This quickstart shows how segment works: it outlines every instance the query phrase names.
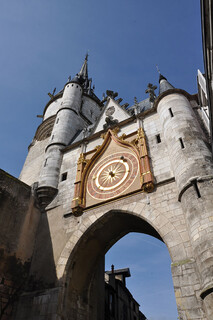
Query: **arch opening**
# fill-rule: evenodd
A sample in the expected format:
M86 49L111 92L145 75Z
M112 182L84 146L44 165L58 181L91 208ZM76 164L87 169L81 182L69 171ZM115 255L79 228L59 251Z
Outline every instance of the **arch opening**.
M112 210L103 215L103 216L94 222L81 237L70 255L65 272L65 287L63 309L65 313L64 316L68 319L79 319L82 317L89 320L93 319L94 320L104 319L104 279L105 255L110 248L120 239L129 233L134 232L140 233L152 236L163 242L163 240L154 227L142 218L131 213L117 210Z
M114 304L114 308L123 316L122 307L124 305L128 306L127 319L135 318L138 319L139 315L139 310L149 319L178 320L177 307L171 269L171 258L169 253L165 244L152 236L139 233L129 233L114 244L112 248L107 253L105 257L105 272L110 273L110 278L105 276L106 285L105 294L105 310L106 314L110 314L109 297L109 293L112 286L116 293ZM131 296L126 292L125 287L129 290L133 297L140 306L140 308L136 308L136 313L133 309ZM126 275L125 282L121 283L119 280L123 281L122 274ZM130 274L124 273L125 270L128 270ZM111 273L114 268L114 278Z

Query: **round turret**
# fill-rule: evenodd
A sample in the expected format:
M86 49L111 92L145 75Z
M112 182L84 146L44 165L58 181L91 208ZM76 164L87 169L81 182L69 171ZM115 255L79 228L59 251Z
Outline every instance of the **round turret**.
M80 85L75 83L69 82L71 83L66 84L64 90L61 105L58 111L57 110L56 118L51 137L50 141L50 145L57 143L64 144L62 145L67 145L75 134L79 127L80 123L78 115L82 101L82 97L83 91Z
M53 101L53 105L48 104L45 110L45 116L55 117L55 121L53 127L50 138L45 150L45 158L43 166L41 170L38 183L37 194L42 207L46 207L57 193L57 189L59 180L59 176L62 159L62 149L69 144L76 135L78 133L95 120L91 117L96 117L100 112L100 108L94 98L95 96L91 91L89 84L92 82L88 80L87 67L87 56L79 73L71 80L65 84L62 96L60 99L60 103ZM92 96L88 93L88 89L92 95ZM46 122L49 121L46 117Z
M203 132L202 131L193 111L190 103L187 97L187 93L182 90L175 89L171 89L163 93L158 99L158 106L157 108L163 128L164 136L168 147L170 151L170 158L179 191L181 193L185 186L194 176L196 171L196 176L208 175L211 171L211 167L205 166L206 160L211 156L210 151L207 147Z
M201 298L204 299L204 303L208 304L213 299L209 297L213 289L213 258L212 254L213 242L213 228L210 224L212 220L213 202L213 190L212 186L213 178L213 167L211 159L211 154L207 140L198 122L193 109L189 100L196 100L196 96L190 96L186 91L165 86L165 79L161 79L160 84L164 89L156 101L157 112L158 112L163 129L164 136L167 146L171 163L179 193L179 200L185 213L186 219L188 226L191 244L193 249L201 279L202 287Z

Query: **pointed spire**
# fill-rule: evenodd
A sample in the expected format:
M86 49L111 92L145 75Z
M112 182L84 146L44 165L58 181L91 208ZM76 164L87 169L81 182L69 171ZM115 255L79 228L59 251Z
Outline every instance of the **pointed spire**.
M80 76L85 79L88 79L88 68L87 64L88 58L88 53L86 53L85 59L80 71L78 74Z
M171 85L164 76L160 73L159 74L159 94L161 94L161 93L173 88L175 87Z
M86 53L85 59L83 64L80 70L71 81L68 78L69 82L72 82L79 83L83 89L84 93L85 93L92 96L97 98L94 93L95 86L92 87L92 78L88 78L88 67L87 63L88 59L88 53Z

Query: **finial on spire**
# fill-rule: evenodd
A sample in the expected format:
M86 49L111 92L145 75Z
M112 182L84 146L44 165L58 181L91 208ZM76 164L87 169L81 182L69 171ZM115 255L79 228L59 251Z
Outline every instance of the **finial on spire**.
M137 97L134 97L134 105L137 109L139 105Z
M167 80L161 73L159 68L157 64L156 66L157 71L159 74L159 82L160 84L161 80Z
M88 79L88 69L87 65L88 57L88 53L87 51L84 62L79 73L77 74L80 76L84 78L84 79Z
M158 66L157 64L156 66L157 71L160 75L161 74L160 71L159 67Z
M159 82L160 84L161 80L167 80L161 73L159 68L157 64L156 66L157 71L159 74Z
M137 97L134 97L134 115L135 113L136 117L139 112L139 111L138 108L139 110L139 105Z

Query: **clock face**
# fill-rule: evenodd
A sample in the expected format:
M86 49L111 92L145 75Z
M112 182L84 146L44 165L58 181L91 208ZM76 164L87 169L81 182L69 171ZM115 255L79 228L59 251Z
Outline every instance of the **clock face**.
M102 200L107 200L116 197L127 190L129 188L136 178L139 170L137 157L131 153L127 152L117 152L102 159L91 171L88 177L87 190L91 197L95 199Z

